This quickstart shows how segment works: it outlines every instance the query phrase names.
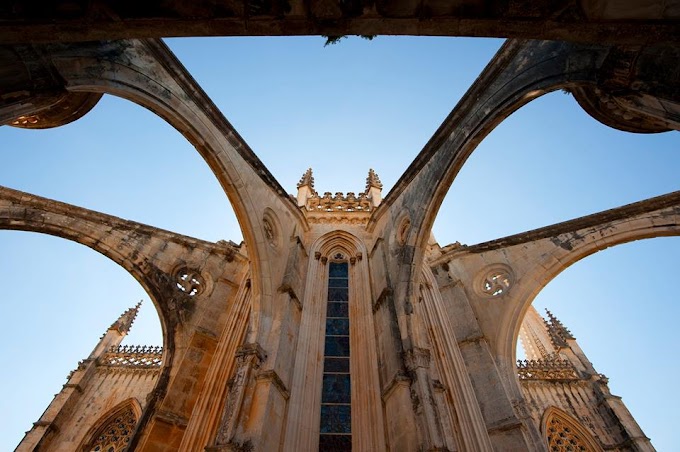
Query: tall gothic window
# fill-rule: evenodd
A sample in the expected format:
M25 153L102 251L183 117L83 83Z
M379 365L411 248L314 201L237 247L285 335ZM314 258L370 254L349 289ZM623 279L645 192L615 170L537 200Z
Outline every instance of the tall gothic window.
M99 428L93 437L92 444L86 449L91 452L122 452L126 449L134 431L137 421L135 414L132 407L128 408L117 413L108 420L103 426Z
M349 290L348 279L348 265L346 261L342 262L329 262L328 292L322 394L319 451L351 451L351 404L349 316L348 295ZM344 259L341 255L335 259Z

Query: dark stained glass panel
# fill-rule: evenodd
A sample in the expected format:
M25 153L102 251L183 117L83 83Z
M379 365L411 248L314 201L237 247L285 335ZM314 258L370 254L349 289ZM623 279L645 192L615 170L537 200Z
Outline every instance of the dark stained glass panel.
M348 301L348 288L328 288L328 301Z
M349 317L348 288L348 264L344 262L332 262L329 266L326 330L324 355L324 369L322 387L321 413L319 447L319 452L336 451L351 451L351 380L349 372L350 368Z
M344 403L349 404L351 401L350 378L349 374L324 374L323 378L322 403Z
M351 433L351 410L349 405L321 405L321 433Z
M333 287L346 288L348 287L348 279L346 278L330 278L329 281L329 287Z
M349 318L327 318L326 323L326 335L334 335L349 336Z
M329 278L341 277L348 278L348 267L347 263L339 263L333 262L329 264Z
M327 309L327 317L343 317L348 318L348 304L344 302L329 302Z
M330 357L326 357L324 361L324 372L337 373L349 373L350 364L349 363L349 358Z
M350 352L349 337L341 336L327 336L325 342L325 349L324 356L344 356L348 357Z
M344 452L351 451L351 435L333 435L323 434L320 435L319 450L321 452Z

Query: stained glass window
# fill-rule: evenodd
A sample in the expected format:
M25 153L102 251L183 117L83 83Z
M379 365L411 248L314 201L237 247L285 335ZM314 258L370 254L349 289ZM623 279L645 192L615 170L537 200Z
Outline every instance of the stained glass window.
M348 262L330 262L329 270L326 327L324 354L324 363L319 450L320 452L351 451L351 390L349 357L350 357L348 293Z
M121 452L125 450L134 432L137 421L137 419L131 406L129 408L115 415L99 429L95 435L92 444L89 448L90 452Z

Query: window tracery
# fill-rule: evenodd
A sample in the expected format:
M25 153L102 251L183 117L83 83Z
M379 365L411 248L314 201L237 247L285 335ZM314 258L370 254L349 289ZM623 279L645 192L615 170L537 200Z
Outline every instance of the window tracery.
M514 283L514 278L512 270L509 266L499 263L487 267L478 273L474 284L474 288L478 295L488 298L497 298L503 296L510 290Z
M134 432L137 422L137 418L131 406L114 416L108 421L95 433L93 441L88 449L91 452L121 452L126 450Z
M177 289L189 296L193 297L201 293L205 288L205 281L200 272L183 267L176 272L176 285Z
M510 286L510 278L507 272L497 271L487 275L484 281L482 290L485 294L490 295L495 297L500 295L507 290Z
M592 444L593 440L589 437L588 433L584 431L567 418L556 413L552 413L548 418L546 422L546 438L548 445L548 451L553 452L595 452L600 449Z

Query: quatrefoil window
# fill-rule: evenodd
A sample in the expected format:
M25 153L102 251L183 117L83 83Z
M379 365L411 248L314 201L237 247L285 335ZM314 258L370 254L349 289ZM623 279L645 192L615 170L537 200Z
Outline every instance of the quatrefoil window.
M205 289L205 281L200 272L186 268L181 268L176 275L176 285L177 289L191 297L198 295Z

